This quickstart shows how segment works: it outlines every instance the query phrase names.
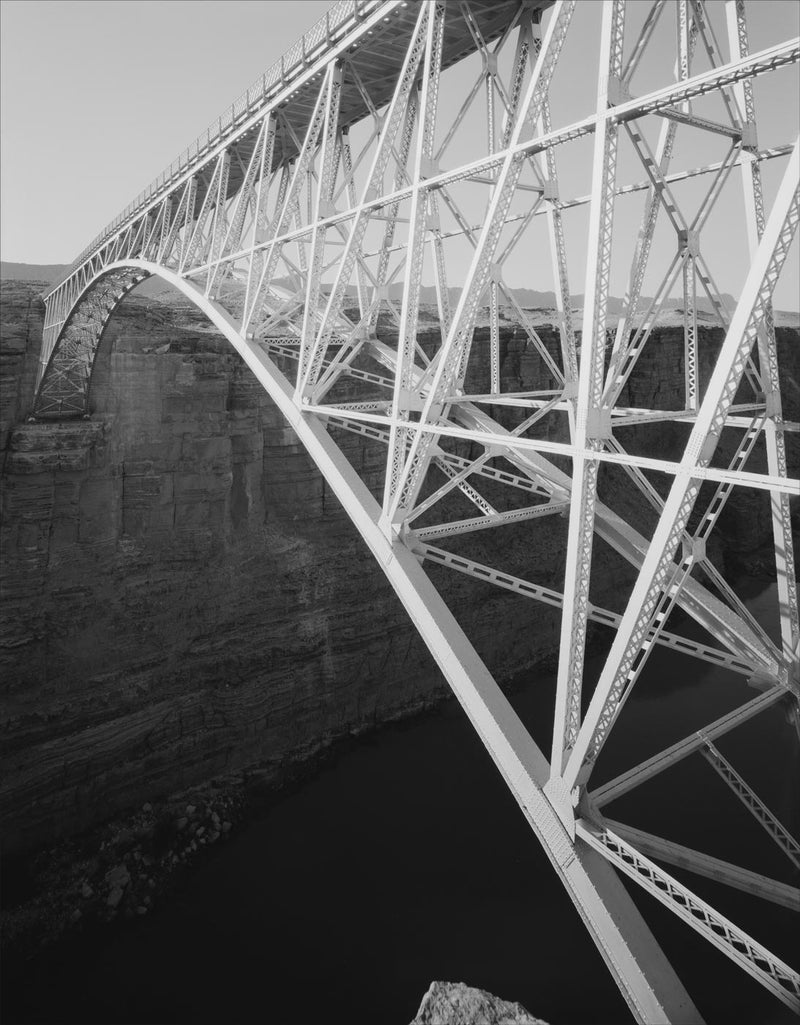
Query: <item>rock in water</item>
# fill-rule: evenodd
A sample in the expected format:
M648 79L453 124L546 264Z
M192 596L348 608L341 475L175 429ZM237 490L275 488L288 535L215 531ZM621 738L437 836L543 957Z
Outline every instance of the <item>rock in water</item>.
M415 1018L409 1025L547 1025L543 1021L530 1015L521 1004L503 1000L487 992L459 983L434 981L425 995Z

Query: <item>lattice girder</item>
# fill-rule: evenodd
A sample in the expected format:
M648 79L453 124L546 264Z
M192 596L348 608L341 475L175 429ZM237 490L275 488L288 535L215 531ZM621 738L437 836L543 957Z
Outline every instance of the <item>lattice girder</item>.
M785 419L771 297L797 226L800 142L758 150L753 82L800 61L799 41L779 42L750 55L742 0L727 3L727 33L720 33L716 8L693 0L658 0L645 10L622 0L603 0L596 80L585 116L564 124L554 120L572 23L588 9L574 0L345 1L246 96L92 243L48 296L36 417L91 415L90 375L105 326L118 303L143 278L156 274L194 301L242 356L307 448L392 583L550 857L638 1021L699 1021L696 1009L607 860L662 893L680 918L687 912L735 953L734 959L781 999L796 998L790 970L716 911L694 904L635 844L783 902L796 900L791 888L640 830L613 837L595 823L596 810L781 701L797 705L800 634L789 506L800 484L789 476L787 441L800 425ZM551 760L537 748L431 581L448 569L562 611ZM733 694L743 677L765 692L589 793L591 774L656 646L727 672ZM731 495L742 486L769 492L782 631L779 644L769 636L710 557L708 546ZM735 314L724 308L705 238L740 169L751 266ZM683 301L680 386L672 408L642 408L629 395L673 292ZM559 529L566 535L563 589L542 586L520 551L535 552L537 531ZM639 232L624 253L627 291L616 325L608 311L618 263L615 204L642 200ZM618 609L596 602L598 537L633 574ZM552 284L556 309L552 335L520 300L513 277L524 272L526 285ZM382 477L368 479L335 441L345 431L383 448ZM589 195L564 195L564 154L584 144L593 152ZM704 133L719 158L702 166L676 167L677 133ZM686 426L681 454L637 450L636 429ZM585 649L590 622L616 633L598 681L587 679ZM506 314L518 322L531 372L523 383L509 373L503 324ZM674 46L674 77L636 92L652 47ZM566 212L585 221L586 280L571 281ZM700 372L706 310L726 334L709 384ZM773 836L777 828L744 781L723 776ZM686 637L668 621L673 607L685 611L711 637ZM776 195L765 196L760 167L775 158L786 164ZM645 512L604 492L608 473L618 474ZM449 94L452 64L474 64L466 93ZM689 214L681 189L706 177L697 211ZM656 235L659 219L669 221L675 245L665 254ZM575 332L571 295L585 296L580 337ZM641 180L627 181L627 156L638 162Z

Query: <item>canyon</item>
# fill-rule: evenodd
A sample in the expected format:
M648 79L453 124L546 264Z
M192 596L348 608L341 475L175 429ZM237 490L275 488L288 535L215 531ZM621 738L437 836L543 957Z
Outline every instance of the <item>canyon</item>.
M279 785L290 771L336 741L441 702L450 691L382 574L294 435L240 359L185 298L130 295L112 318L100 348L92 382L90 418L59 423L30 420L43 322L42 283L11 281L2 283L1 413L3 604L0 644L2 770L0 800L6 853L22 853L96 825L121 811L226 774L258 766L261 777ZM552 609L433 566L431 573L481 655L502 683L529 666L552 663L558 648L559 613ZM683 332L667 318L643 355L624 404L672 408L683 379ZM514 526L504 536L518 574L561 591L566 520L538 520L533 536ZM747 492L727 508L715 557L721 565L754 552L771 536L765 493ZM507 391L542 386L542 368L519 325L507 319L501 332L502 378ZM792 369L784 383L785 417L798 420L800 337L795 317L777 330ZM339 441L367 481L378 489L385 449L351 433ZM602 544L596 555L614 569L592 600L615 608L623 567ZM661 425L657 437L641 430L640 446L677 452L683 428ZM702 374L709 374L722 332L707 325L701 331ZM558 348L550 311L537 311L538 330L549 347ZM468 551L478 559L491 539L473 534ZM800 457L792 434L789 474L797 477ZM432 313L421 332L437 330ZM388 321L378 332L391 341Z

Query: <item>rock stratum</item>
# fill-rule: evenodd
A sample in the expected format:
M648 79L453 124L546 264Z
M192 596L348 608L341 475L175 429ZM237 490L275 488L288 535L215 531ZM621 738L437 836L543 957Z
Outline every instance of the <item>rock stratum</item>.
M42 325L41 284L13 281L3 283L0 360L3 604L0 632L1 742L0 799L5 851L19 852L84 829L128 807L252 765L278 784L289 768L339 739L439 702L449 690L391 589L304 450L238 356L185 299L127 298L112 319L99 351L92 386L92 416L85 421L29 423ZM499 680L554 657L558 647L558 612L456 574L437 576L450 606ZM551 516L537 523L535 546L514 526L503 536L519 573L561 591L566 521ZM628 389L631 406L668 401L682 383L682 333L667 324ZM504 388L518 390L541 378L541 365L518 326L508 321L502 334ZM755 547L769 536L768 509L763 494L727 509L726 534L734 551ZM340 440L369 483L379 486L383 449L353 434ZM612 606L626 568L615 563L591 599ZM793 353L795 372L786 392L797 420L797 328L781 328L781 342ZM659 451L677 443L680 429L669 428L657 437ZM472 534L468 551L479 559L488 540ZM544 314L540 333L555 350L557 339ZM710 331L705 373L713 362L714 332ZM597 559L613 559L601 545Z

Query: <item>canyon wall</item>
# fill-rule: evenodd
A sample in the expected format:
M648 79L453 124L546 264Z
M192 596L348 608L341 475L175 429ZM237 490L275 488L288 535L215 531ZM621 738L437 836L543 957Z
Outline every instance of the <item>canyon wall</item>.
M86 826L122 807L255 762L272 763L278 779L289 759L303 757L332 739L437 702L449 690L406 614L341 508L267 396L233 350L189 306L130 298L118 309L100 351L93 383L91 420L68 423L28 423L43 311L34 287L6 282L3 309L4 466L2 535L4 592L0 660L3 765L0 795L5 841L13 849ZM553 612L479 587L454 574L447 580L449 601L500 674L507 675L556 650L557 626ZM349 434L342 439L365 470L378 466L382 451ZM560 529L555 529L549 557L540 552L539 579L556 585ZM524 615L495 615L495 606L518 607Z
M341 737L438 702L449 690L379 569L290 429L237 355L184 299L127 298L111 321L97 358L89 419L62 423L29 423L43 314L39 285L9 281L3 284L1 375L3 616L0 628L0 685L2 695L0 804L6 849L18 852L101 821L115 811L255 763L278 782L289 765ZM558 646L558 614L550 608L434 568L448 602L499 679L554 657ZM505 528L506 549L519 574L561 591L566 520L553 516L537 522L533 547L519 528ZM629 400L637 406L676 391L682 379L682 335L666 328L651 356L646 352ZM503 377L506 390L528 387L541 371L519 327L508 321L503 329ZM756 546L769 529L762 495L749 512L730 512L734 544ZM384 449L353 434L340 441L376 488ZM612 604L618 581L612 576L591 599ZM479 559L488 540L476 534L469 550ZM797 330L782 339L797 353ZM557 346L553 329L543 326L548 345Z

